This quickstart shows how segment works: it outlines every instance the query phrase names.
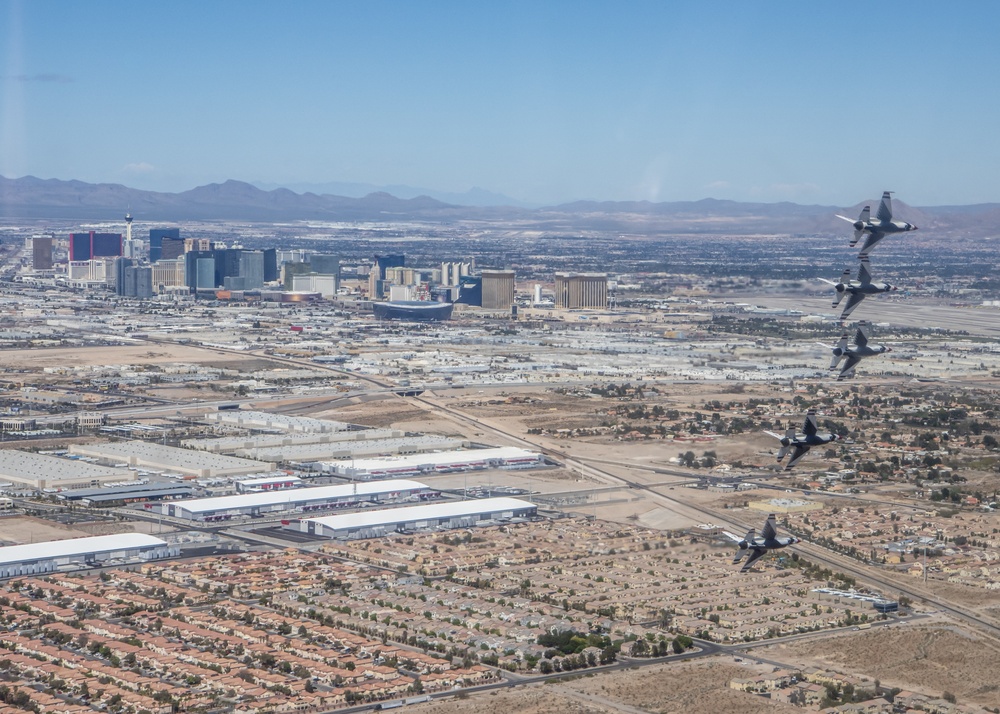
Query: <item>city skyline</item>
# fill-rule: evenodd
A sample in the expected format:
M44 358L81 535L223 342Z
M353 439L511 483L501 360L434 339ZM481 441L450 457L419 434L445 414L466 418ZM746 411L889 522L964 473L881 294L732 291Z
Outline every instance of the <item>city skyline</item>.
M621 13L602 3L466 5L304 4L282 9L262 3L153 6L5 2L6 50L0 60L0 175L71 179L171 192L231 179L293 187L341 182L412 186L458 193L476 187L538 205L585 199L673 201L713 198L747 201L850 205L891 188L912 205L972 204L999 200L990 180L1000 147L994 131L998 96L976 79L998 64L998 50L988 35L999 10L989 5L949 8L928 3L818 8L779 2L762 9L724 1L705 7L641 4Z

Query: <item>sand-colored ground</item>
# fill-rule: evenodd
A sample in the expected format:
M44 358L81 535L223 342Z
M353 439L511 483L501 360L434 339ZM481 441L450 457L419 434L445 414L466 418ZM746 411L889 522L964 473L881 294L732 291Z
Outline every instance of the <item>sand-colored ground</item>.
M805 666L815 666L879 680L883 686L891 686L936 696L946 691L953 693L961 703L996 706L1000 701L1000 645L997 641L956 626L913 625L909 624L863 632L852 632L843 636L776 646L756 653Z
M663 665L590 676L584 675L563 682L535 685L491 694L475 695L465 700L452 700L422 705L413 711L437 714L463 714L472 710L482 714L549 714L553 712L567 712L573 714L763 714L767 713L788 714L800 711L794 707L775 703L758 696L728 689L729 679L749 677L750 669L716 660L699 663Z
M248 363L249 370L272 364L255 357L251 358L236 352L231 353L211 351L197 346L166 344L154 345L131 345L42 349L8 350L3 351L4 366L17 369L39 369L50 366L128 364L139 365L179 362L221 366L232 369L244 369L239 363Z
M65 526L56 522L28 516L0 517L0 540L7 544L25 544L109 534L133 532L155 534L175 530L170 527L162 527L157 524L143 521L129 522L107 521L92 521Z
M0 539L10 544L23 544L88 536L93 534L75 527L63 526L55 522L32 517L15 516L0 519Z

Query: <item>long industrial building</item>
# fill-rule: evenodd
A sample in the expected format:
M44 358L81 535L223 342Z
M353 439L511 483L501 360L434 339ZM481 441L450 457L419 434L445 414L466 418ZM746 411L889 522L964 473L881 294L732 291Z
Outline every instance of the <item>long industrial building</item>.
M76 489L98 487L105 483L127 481L135 478L134 473L127 469L100 466L78 460L15 450L3 450L0 454L0 480L28 490L49 490Z
M169 516L204 522L225 521L237 516L255 517L286 512L306 511L350 507L363 503L378 503L409 498L425 499L438 496L425 484L408 480L384 480L367 483L292 489L198 499L181 500L147 505L147 509Z
M324 461L336 459L360 459L391 454L405 455L456 449L467 446L469 442L459 439L430 435L389 439L352 441L324 444L306 444L293 446L243 450L237 450L237 454L244 457L275 462L283 462L298 463Z
M179 548L151 535L136 533L123 533L109 535L0 547L0 578L7 578L48 573L76 564L86 567L100 565L110 560L150 560L173 557L179 554Z
M398 477L421 474L447 473L494 468L510 469L539 467L545 463L541 454L514 447L492 448L418 454L387 458L361 459L351 461L323 463L324 470L354 479L364 480L377 478Z
M181 441L182 447L217 453L235 453L242 450L247 450L318 444L337 443L347 441L368 441L403 437L405 432L395 429L377 428L373 429L318 433L317 432L303 433L257 434L255 435L221 437L206 439L189 439Z
M537 513L537 505L520 499L505 497L501 497L366 511L291 521L285 528L309 534L338 539L354 539L380 537L395 531L463 528L535 517Z
M128 465L168 471L201 478L209 478L227 476L243 476L274 471L277 464L268 463L140 441L127 441L114 443L88 444L75 444L70 446L70 452L106 460L122 462Z
M296 417L257 411L249 411L233 410L210 413L205 416L206 421L249 429L262 429L286 432L311 433L328 433L349 430L353 428L351 424L329 420L324 420L307 417Z

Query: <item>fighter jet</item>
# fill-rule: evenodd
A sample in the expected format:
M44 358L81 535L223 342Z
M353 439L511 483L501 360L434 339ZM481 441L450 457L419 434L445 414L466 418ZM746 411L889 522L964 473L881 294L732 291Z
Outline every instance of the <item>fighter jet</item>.
M740 572L746 572L766 553L770 550L775 550L800 542L800 539L792 536L786 537L777 537L774 514L770 514L761 532L761 538L755 538L755 529L751 528L743 539L731 533L725 532L728 537L737 542L739 549L733 560L733 564L739 563L749 552L749 557L741 567Z
M845 269L840 281L836 283L824 278L819 279L835 287L837 294L831 306L837 307L845 294L851 294L839 319L844 321L868 295L882 293L896 290L896 287L883 282L872 282L869 258L863 257L859 267L856 280L850 281L850 269Z
M891 348L881 345L868 345L868 339L862 327L867 323L861 322L858 327L855 335L853 347L848 345L848 331L843 333L839 342L832 350L833 355L830 370L836 369L841 360L846 360L837 377L838 381L853 377L857 365L863 358L884 353L891 352Z
M770 431L764 432L780 440L781 446L777 455L777 460L779 464L791 450L793 455L785 466L785 470L791 469L813 446L824 445L839 440L840 436L832 433L818 432L815 411L810 410L807 414L803 426L803 433L796 433L795 428L789 428L784 436Z
M891 192L885 191L883 195L874 221L870 217L870 206L865 206L856 222L845 216L837 214L837 217L852 223L855 230L850 246L854 247L864 233L869 234L858 256L860 258L866 257L875 246L886 234L916 230L918 227L907 222L892 221Z

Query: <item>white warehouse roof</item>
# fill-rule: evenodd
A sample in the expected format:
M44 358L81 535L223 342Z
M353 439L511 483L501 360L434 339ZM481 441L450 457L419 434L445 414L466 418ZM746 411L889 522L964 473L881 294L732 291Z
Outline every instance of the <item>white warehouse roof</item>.
M143 547L161 547L167 545L166 541L150 535L138 533L115 534L0 547L0 565L12 564L84 555L100 552L112 552L122 550L130 550Z
M540 459L538 453L515 447L499 447L493 448L413 454L392 457L365 459L357 459L349 463L338 462L336 465L341 469L349 468L355 472L378 470L389 468L414 468L427 465L438 466L453 466L483 462L491 460Z
M169 501L169 505L178 507L191 513L198 513L281 504L301 503L317 500L349 497L353 495L364 496L376 495L396 491L428 489L428 485L415 481L398 479L364 482L344 485L311 487L207 498Z
M362 511L352 513L306 519L301 520L316 522L331 530L337 530L368 527L411 521L455 517L490 512L533 508L537 505L521 499L507 497L496 497L395 508Z

